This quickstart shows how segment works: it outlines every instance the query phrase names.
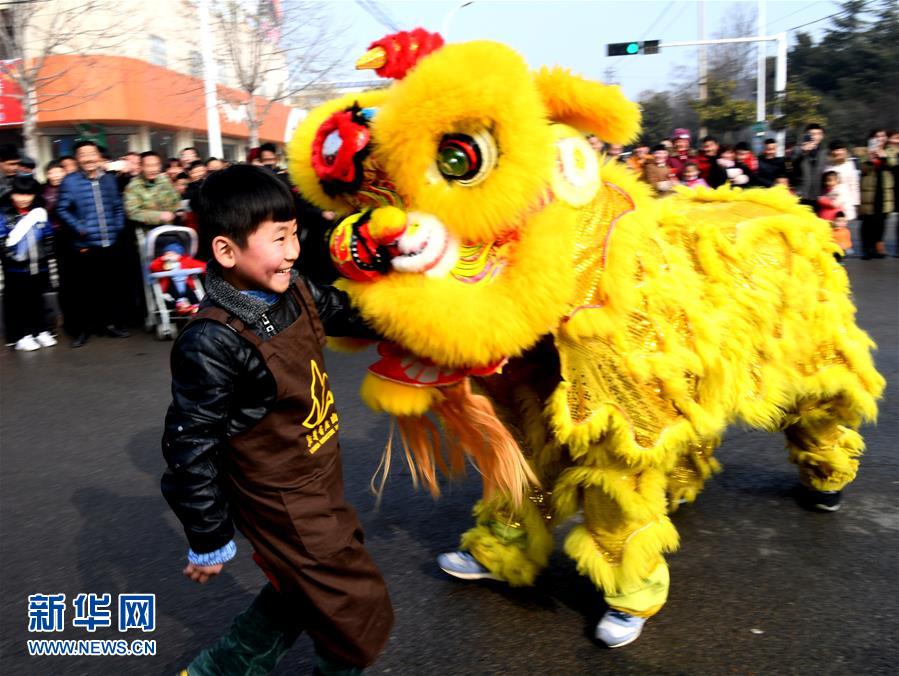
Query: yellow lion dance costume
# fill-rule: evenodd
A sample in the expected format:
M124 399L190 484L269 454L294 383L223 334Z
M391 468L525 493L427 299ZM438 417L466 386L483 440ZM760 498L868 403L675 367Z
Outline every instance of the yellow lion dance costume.
M784 189L684 191L658 202L621 164L602 165L583 135L590 132L609 142L628 143L639 131L639 110L615 88L584 80L559 68L531 72L519 55L501 44L477 42L444 46L440 37L417 30L379 40L359 63L397 80L389 88L345 96L311 111L289 146L292 177L306 197L344 217L331 238L331 255L348 280L342 282L363 315L387 339L361 390L367 404L397 417L412 472L437 492L436 470L460 471L464 453L473 457L484 477L485 497L475 508L476 526L462 536L462 545L489 575L519 586L531 584L553 550L551 526L582 510L584 521L569 533L564 549L605 595L609 607L627 620L652 616L667 599L668 571L663 555L678 548L678 534L667 514L681 502L694 500L705 480L720 468L711 455L725 427L735 421L784 434L804 485L815 491L838 491L853 480L864 443L855 429L874 418L884 382L871 362L872 340L856 326L846 273L834 260L828 228ZM429 410L443 425L449 458L445 460Z

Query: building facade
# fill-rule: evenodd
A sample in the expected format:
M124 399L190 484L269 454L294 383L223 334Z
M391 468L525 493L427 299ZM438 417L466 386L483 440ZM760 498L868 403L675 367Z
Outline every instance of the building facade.
M71 152L77 139L90 137L105 147L112 158L130 151L153 149L165 157L176 156L181 148L194 145L203 157L209 156L205 104L199 11L196 0L117 1L51 0L32 4L27 15L3 10L8 32L18 39L2 56L9 67L23 54L27 64L42 58L37 95L38 164ZM250 139L244 104L248 96L240 89L237 68L229 53L229 43L243 36L225 35L221 25L213 21L214 56L218 70L217 87L224 154L227 159L243 159ZM283 144L289 131L290 107L264 98L283 90L289 69L277 67L277 31L271 31L272 45L261 45L272 53L276 67L267 67L256 98L256 110L268 110L258 130L259 140ZM22 144L22 106L16 107L16 81L6 72L0 96L0 141ZM238 1L257 12L266 4L276 20L279 3Z

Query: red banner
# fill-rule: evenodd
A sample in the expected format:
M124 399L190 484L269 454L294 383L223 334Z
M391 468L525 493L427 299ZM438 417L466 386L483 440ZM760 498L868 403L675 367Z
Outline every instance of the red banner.
M18 84L8 73L8 68L15 62L5 61L0 64L0 126L22 125L24 120L22 102L22 91Z

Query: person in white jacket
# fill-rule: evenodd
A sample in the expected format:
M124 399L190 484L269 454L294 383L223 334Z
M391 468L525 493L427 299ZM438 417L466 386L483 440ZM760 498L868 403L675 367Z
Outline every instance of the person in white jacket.
M848 149L845 143L836 140L829 144L830 153L829 162L824 171L835 171L840 177L839 183L841 190L847 197L847 203L843 205L843 211L848 221L853 221L858 218L857 211L861 201L859 172L854 163L849 157Z

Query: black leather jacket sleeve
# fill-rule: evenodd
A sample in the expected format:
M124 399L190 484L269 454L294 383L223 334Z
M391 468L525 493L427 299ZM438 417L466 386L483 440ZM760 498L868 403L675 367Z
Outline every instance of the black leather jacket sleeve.
M319 285L305 278L308 288L317 308L326 336L345 337L379 340L381 336L366 324L358 310L353 307L347 293L333 286Z
M166 417L163 441L163 453L168 467L161 480L163 495L182 523L191 549L198 553L211 552L227 544L233 537L234 531L227 500L219 481L220 457L224 452L235 389L244 367L239 361L248 351L241 348L240 338L223 325L207 320L192 326L181 335L173 347L171 359L173 400Z

